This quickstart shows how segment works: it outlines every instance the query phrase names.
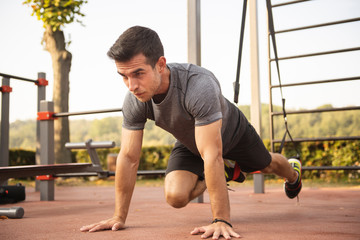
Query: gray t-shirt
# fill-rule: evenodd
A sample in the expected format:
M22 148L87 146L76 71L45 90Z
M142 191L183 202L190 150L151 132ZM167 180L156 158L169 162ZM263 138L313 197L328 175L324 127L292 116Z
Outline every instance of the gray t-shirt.
M123 127L130 130L139 130L143 129L147 119L154 120L156 125L169 132L192 152L197 155L200 155L195 142L195 126L200 126L209 124L222 118L222 129L223 155L226 155L239 141L244 132L247 121L242 112L222 95L220 85L215 76L209 71L201 67L190 64L181 64L173 63L167 65L171 72L169 89L166 96L162 102L157 104L152 100L145 103L139 101L132 93L128 92L125 98L123 109Z

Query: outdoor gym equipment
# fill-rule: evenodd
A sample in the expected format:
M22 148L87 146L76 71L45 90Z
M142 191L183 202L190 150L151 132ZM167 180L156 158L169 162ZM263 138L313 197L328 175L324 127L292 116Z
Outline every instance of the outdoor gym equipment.
M5 216L9 218L22 218L24 214L24 209L21 207L12 207L10 208L0 208L0 216Z

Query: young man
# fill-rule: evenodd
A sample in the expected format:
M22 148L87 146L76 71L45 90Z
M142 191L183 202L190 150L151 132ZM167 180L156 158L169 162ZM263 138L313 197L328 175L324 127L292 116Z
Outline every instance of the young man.
M124 228L136 179L141 150L144 125L148 118L155 121L156 125L173 134L177 141L171 154L166 172L165 185L166 201L175 208L181 208L208 189L213 217L208 221L209 225L195 228L191 234L202 234L202 238L212 237L216 239L222 236L227 239L241 236L234 231L230 222L230 207L226 181L232 180L241 182L245 179L244 172L251 172L259 170L265 173L274 173L286 179L285 188L286 194L291 198L296 197L301 190L301 165L298 160L292 159L293 168L283 155L268 152L256 132L239 109L222 96L220 85L215 76L209 70L190 64L167 64L164 55L163 47L157 34L153 30L138 26L126 30L109 50L108 56L115 60L116 68L129 90L123 106L123 124L121 148L117 161L116 170L115 190L116 196L114 214L112 218L97 223L82 227L81 231L95 231L108 229L117 230Z

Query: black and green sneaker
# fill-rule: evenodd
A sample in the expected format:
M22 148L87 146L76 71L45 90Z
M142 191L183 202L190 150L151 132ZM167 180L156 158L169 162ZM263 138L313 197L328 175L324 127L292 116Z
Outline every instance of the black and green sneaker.
M232 160L226 159L224 159L225 176L227 182L232 181L240 182L240 183L244 182L245 178L245 176L243 172L241 171L240 167L237 162Z
M288 161L292 167L298 174L298 178L296 182L292 184L286 181L285 180L284 188L286 195L291 199L297 197L300 192L302 187L301 176L301 162L297 159L293 158L289 158Z

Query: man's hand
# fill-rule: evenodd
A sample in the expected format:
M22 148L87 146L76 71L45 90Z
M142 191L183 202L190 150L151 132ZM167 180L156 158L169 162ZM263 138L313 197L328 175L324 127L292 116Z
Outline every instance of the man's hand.
M241 236L237 233L231 227L226 224L221 222L216 222L218 223L214 223L207 226L199 227L195 228L191 233L193 235L200 234L198 233L203 233L200 237L204 239L213 236L212 239L218 239L222 236L226 239L231 239L231 237L240 238Z
M122 222L120 220L118 217L114 217L107 220L102 221L97 223L81 227L80 230L80 231L85 232L93 232L105 230L110 230L110 229L114 231L119 230L125 228L124 225L126 225Z

